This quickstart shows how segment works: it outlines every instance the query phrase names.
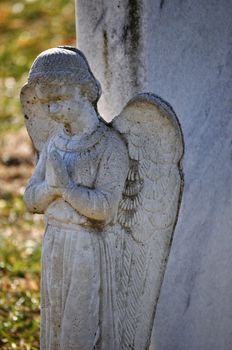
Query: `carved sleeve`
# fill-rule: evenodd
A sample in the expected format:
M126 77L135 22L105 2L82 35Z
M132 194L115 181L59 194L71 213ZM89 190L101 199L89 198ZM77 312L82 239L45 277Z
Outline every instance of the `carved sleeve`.
M89 188L73 184L72 188L66 189L63 195L64 199L76 210L81 214L91 219L96 220L110 222L114 217L118 208L119 201L120 201L126 178L129 166L129 160L126 147L122 141L118 139L114 140L111 140L112 142L107 148L101 160L97 175L94 188Z
M40 155L39 160L36 167L34 172L26 188L24 195L24 199L27 207L30 212L37 213L44 213L48 206L54 199L54 195L51 194L45 180L46 166L46 159L47 155L46 146L44 146L43 150Z

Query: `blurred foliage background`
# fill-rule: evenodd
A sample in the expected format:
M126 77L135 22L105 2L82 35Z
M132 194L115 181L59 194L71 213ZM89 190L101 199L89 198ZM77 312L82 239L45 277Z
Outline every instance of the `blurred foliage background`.
M20 106L19 97L19 91L26 81L29 69L36 56L42 51L50 47L55 47L59 45L75 45L75 19L74 0L0 0L0 7L0 349L4 350L15 349L30 350L39 349L39 294L41 241L43 229L43 222L39 215L31 216L26 210L22 198L25 186L33 170L34 155L29 139L23 126L23 117Z

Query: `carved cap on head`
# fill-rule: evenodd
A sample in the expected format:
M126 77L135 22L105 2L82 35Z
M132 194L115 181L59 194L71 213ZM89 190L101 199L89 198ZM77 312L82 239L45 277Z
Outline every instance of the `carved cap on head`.
M100 84L94 76L84 55L81 51L75 48L67 46L61 46L61 47L49 49L39 54L33 63L29 73L28 84L32 84L38 81L52 81L50 80L64 81L81 87L81 89L87 96L90 101L96 103L100 97L101 93L101 88Z

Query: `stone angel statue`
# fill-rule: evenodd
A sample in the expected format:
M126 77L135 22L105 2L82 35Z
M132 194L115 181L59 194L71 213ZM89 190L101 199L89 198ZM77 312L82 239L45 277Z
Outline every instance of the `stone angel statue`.
M37 165L25 191L25 202L30 212L45 214L45 232L42 247L41 306L41 350L148 350L157 301L178 214L183 184L181 165L183 153L183 139L179 122L171 106L156 95L148 93L139 94L129 101L120 114L108 124L98 115L97 102L101 93L101 86L94 76L85 57L78 49L70 47L60 47L44 51L35 60L29 73L28 81L21 90L21 98L27 129L38 155Z

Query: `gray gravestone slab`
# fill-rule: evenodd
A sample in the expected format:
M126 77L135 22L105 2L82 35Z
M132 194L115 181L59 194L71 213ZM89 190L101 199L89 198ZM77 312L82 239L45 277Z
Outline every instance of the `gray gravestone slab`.
M103 91L107 91L103 97L101 108L109 118L118 113L117 107L123 104L128 98L141 89L154 92L170 102L180 119L185 137L185 188L182 205L156 316L153 339L156 350L226 350L232 348L232 333L231 329L232 311L232 237L231 194L232 155L231 133L232 129L231 108L232 84L231 80L232 36L232 2L227 0L217 1L164 1L116 1L111 5L106 1L95 1L93 5L83 1L78 1L78 31L79 47L86 53L92 67L103 84Z

